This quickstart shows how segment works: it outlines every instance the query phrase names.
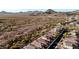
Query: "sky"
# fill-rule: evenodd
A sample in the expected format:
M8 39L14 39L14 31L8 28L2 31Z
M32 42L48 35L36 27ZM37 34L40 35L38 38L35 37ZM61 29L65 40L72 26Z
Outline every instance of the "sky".
M57 10L62 11L62 9L71 9L69 10L75 9L79 9L79 0L0 0L0 11L4 11L2 10L7 11L15 11L13 12L18 11L26 11L27 8L27 10L32 9L30 10L37 9L59 9Z

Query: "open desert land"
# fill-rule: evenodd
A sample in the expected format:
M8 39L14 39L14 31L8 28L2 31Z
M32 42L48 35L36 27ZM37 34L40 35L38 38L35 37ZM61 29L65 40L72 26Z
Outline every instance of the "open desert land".
M27 13L25 14L21 13L7 14L3 13L5 14L0 14L0 48L21 48L25 45L26 45L39 37L43 35L55 26L56 26L57 23L62 22L60 23L65 22L63 21L67 19L66 18L64 14L58 14L56 13L47 15L49 14L47 14L31 16L33 15L27 15Z
M57 26L60 26L61 28L61 24L63 24L68 21L71 21L72 17L75 19L76 17L76 15L72 16L74 15L69 15L65 13L62 12L62 13L55 12L50 14L47 13L37 14L38 15L34 14L35 15L32 14L30 15L26 13L0 13L0 48L3 49L18 49L16 48L20 49L23 48L23 47L28 45L30 43L42 36L49 32L49 31ZM69 28L68 25L67 27Z

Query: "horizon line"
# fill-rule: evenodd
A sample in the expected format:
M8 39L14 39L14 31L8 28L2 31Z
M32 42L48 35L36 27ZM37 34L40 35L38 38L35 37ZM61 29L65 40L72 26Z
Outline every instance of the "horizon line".
M3 11L8 12L22 12L35 11L45 11L49 9L2 9L4 10L0 10L1 13ZM51 9L57 12L66 12L79 10L79 9Z

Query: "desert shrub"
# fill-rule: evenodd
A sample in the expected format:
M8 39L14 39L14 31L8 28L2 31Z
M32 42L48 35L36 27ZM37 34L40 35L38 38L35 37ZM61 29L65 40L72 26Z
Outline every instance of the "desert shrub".
M69 35L67 31L66 34L65 32L63 38L65 38Z

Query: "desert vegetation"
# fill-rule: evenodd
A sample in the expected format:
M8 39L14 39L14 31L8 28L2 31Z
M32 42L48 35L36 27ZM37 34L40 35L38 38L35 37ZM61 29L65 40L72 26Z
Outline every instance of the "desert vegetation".
M0 48L5 48L3 49L8 48L10 49L11 47L11 49L16 48L22 48L28 44L29 43L30 43L40 37L44 35L49 31L54 28L56 27L54 26L63 27L65 26L63 25L66 21L70 21L69 20L66 13L62 12L63 13L56 12L50 9L49 9L45 12L41 12L41 13L37 11L35 14L35 12L33 13L34 12L30 13L29 12L27 13L22 13L24 12L20 13L6 13L8 12L4 13L5 12L1 13L0 14ZM66 25L65 28L67 28L71 30L78 30L79 28L76 24L76 27L74 24L74 26L70 24L71 25ZM64 37L66 37L68 33L66 33Z

